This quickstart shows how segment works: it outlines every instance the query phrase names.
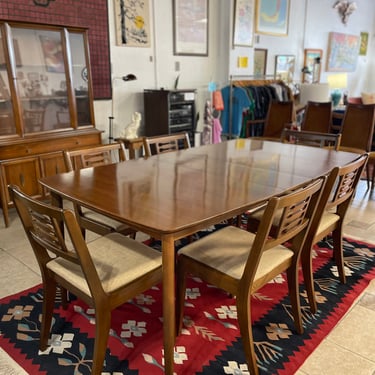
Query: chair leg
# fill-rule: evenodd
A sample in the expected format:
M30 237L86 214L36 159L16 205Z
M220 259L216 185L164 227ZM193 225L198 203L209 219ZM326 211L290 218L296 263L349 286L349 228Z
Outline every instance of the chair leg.
M237 313L238 321L246 359L248 364L250 374L255 375L259 375L259 370L257 364L257 359L255 351L253 339L253 335L251 323L251 303L249 295L247 293L247 298L237 295L236 301L237 307Z
M301 313L300 302L299 292L298 273L298 265L293 265L287 269L287 277L288 283L289 293L292 309L296 330L299 334L303 334L303 329Z
M57 283L52 279L46 278L46 281L43 286L44 289L43 294L43 307L41 328L40 341L40 350L43 351L47 349L48 345L48 340L50 335L53 312L55 304L56 293L57 289Z
M308 299L310 305L310 309L313 314L315 314L317 310L317 304L315 296L314 283L313 273L312 268L312 250L310 246L307 246L303 248L301 255L301 259L304 283Z
M185 301L186 289L186 272L185 270L183 256L179 256L177 260L177 271L176 294L176 333L178 336L181 332L183 324L184 305Z
M332 232L333 246L334 257L341 282L345 284L346 282L345 269L343 252L342 239L342 227L340 223L337 228Z
M100 375L102 372L107 346L109 333L111 322L111 311L105 310L99 310L95 309L95 313L96 327L95 326L96 333L94 345L93 360L92 370L91 375Z

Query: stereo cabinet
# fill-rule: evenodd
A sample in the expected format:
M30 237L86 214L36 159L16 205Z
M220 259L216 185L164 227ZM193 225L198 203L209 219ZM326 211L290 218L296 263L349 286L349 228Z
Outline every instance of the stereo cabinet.
M95 128L88 40L88 30L84 28L69 27L0 20L0 196L5 225L9 226L8 209L14 206L8 192L8 184L18 185L21 190L35 198L46 199L48 194L39 183L39 178L65 171L63 156L63 150L95 145L101 143L101 132Z
M196 90L192 89L180 90L151 90L145 89L144 94L145 126L145 136L151 136L162 135L183 132L188 132L191 145L194 146L194 136L196 125L196 105L195 100L196 94Z

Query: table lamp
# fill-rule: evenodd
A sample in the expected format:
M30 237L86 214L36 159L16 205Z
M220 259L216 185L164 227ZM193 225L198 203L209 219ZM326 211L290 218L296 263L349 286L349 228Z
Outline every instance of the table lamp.
M331 97L333 105L333 107L337 107L339 104L342 97L342 91L347 88L347 74L345 73L338 73L340 74L329 75L327 78L328 83L331 90Z
M114 87L114 82L117 80L121 80L126 82L128 81L132 81L137 80L137 77L133 74L130 73L125 76L119 77L113 77L112 82L112 99L111 116L109 116L109 130L108 143L112 143L113 139L113 134L114 114L115 92Z

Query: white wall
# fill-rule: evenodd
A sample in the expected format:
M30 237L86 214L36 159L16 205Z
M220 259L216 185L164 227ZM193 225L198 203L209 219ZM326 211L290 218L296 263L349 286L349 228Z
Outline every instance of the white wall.
M259 35L252 48L238 47L232 49L233 0L209 0L209 57L173 56L172 0L150 0L150 10L152 42L150 48L141 48L117 46L115 41L114 0L108 0L112 77L119 77L132 72L138 77L138 81L126 82L114 79L114 110L115 124L114 135L118 136L123 127L130 123L133 112L138 111L143 115L143 90L153 88L173 89L176 77L180 75L178 88L197 88L197 109L200 113L200 127L202 126L204 105L206 100L210 98L207 88L209 82L214 81L221 87L229 83L230 74L251 74L252 68L253 48L266 48L268 52L267 74L274 74L275 56L279 54L291 54L296 56L295 82L300 83L305 48L323 49L323 57L321 81L326 82L325 64L328 46L328 36L330 31L359 35L361 31L369 32L368 52L366 56L359 56L356 71L348 74L348 88L350 96L357 96L363 91L375 91L375 78L373 74L375 63L375 0L356 0L358 9L349 17L347 25L343 24L337 12L333 7L335 0L290 0L289 31L286 37ZM108 118L111 114L111 100L97 100L95 104L95 116L97 128L108 132ZM249 56L249 69L237 69L237 56ZM180 66L180 71L175 70L176 61ZM102 138L106 139L107 133Z

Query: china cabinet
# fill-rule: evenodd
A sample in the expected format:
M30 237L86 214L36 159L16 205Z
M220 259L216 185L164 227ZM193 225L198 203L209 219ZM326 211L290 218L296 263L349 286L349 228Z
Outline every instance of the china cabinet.
M5 225L9 226L8 209L13 206L7 188L8 184L16 184L25 192L36 198L45 199L48 193L39 185L38 178L65 171L63 160L63 150L101 143L101 133L95 127L87 29L79 28L0 20L0 196Z

